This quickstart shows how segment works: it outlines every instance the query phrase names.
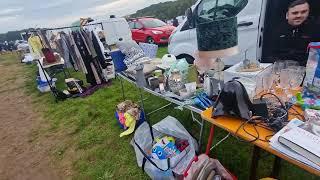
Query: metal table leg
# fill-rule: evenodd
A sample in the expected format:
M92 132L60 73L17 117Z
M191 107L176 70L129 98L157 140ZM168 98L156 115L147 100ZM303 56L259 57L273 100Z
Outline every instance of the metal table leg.
M140 87L138 87L140 96L141 106L143 110L144 111L145 111L144 104L143 93Z
M154 110L146 115L148 115L148 116L154 113L166 108L172 105L172 103L170 103Z
M202 142L203 131L204 125L204 119L201 118L201 122L197 119L196 118L193 111L190 110L192 118L192 119L195 123L196 121L200 127L200 132L198 142L199 147L198 150L200 153Z
M210 156L208 155L210 155L210 150L213 142L214 134L214 129L215 127L212 123L210 130L210 132L207 144L206 151L206 155Z
M201 151L202 141L203 135L204 123L204 119L200 118L202 119L201 122L200 129L199 140L198 145L199 143L199 153Z
M120 77L119 79L121 84L122 96L122 97L125 102L125 98L124 87L122 78Z
M260 155L260 148L258 146L254 146L252 157L252 159L250 171L250 178L248 179L252 180L256 180L257 173L257 169L259 161Z
M276 179L279 179L279 175L281 170L281 158L280 158L277 156L276 156L274 161L273 168L271 176L272 177Z

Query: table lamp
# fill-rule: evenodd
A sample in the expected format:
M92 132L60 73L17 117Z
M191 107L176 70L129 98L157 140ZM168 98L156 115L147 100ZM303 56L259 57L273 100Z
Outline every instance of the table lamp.
M196 60L196 64L202 66L206 70L213 69L216 62L222 62L218 59L225 57L232 56L238 53L238 46L237 18L236 16L247 4L249 0L231 0L227 1L211 0L203 0L196 8L193 14L194 22L196 26L198 49L195 54Z

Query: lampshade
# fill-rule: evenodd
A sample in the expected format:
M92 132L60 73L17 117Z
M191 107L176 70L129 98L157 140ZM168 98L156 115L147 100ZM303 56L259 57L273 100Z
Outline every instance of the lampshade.
M217 0L203 0L196 9L195 18L196 28L197 34L198 50L195 55L202 60L208 60L212 59L225 57L234 55L238 53L238 49L237 45L238 43L237 20L236 16L247 4L249 0L225 0L221 1Z

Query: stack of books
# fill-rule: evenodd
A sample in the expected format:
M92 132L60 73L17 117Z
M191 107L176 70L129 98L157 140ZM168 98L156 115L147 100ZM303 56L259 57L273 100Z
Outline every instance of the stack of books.
M272 148L286 155L287 156L297 160L315 169L320 171L320 111L310 110L306 110L305 115L306 113L306 122L296 119L291 120L283 129L273 136L270 140L270 144Z

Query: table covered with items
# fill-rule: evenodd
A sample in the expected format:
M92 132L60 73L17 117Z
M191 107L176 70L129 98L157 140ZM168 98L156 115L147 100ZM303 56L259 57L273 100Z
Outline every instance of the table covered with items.
M235 73L238 77L225 83L221 91L217 97L214 107L206 110L202 112L202 118L211 123L211 128L206 150L207 154L231 135L234 136L254 145L250 174L250 179L256 179L256 172L260 155L260 150L264 150L276 156L272 172L272 176L276 178L279 176L281 159L283 159L315 175L320 175L320 135L319 86L318 82L319 70L319 43L311 43L307 67L303 67L294 61L278 61L270 65L266 65L264 73L261 77L250 77L251 72L240 72ZM212 147L214 132L214 127L219 127L229 132L227 137L218 142ZM225 76L234 70L239 65L235 65L225 71ZM259 64L260 68L263 68L264 64Z
M320 103L317 79L318 63L313 63L317 51L311 51L307 67L299 66L298 62L287 60L273 63L241 62L229 68L224 68L222 61L216 61L213 70L206 71L205 76L201 76L196 72L199 70L198 66L186 64L185 59L176 59L173 55L167 54L161 59L151 59L132 65L126 64L127 68L117 71L117 61L116 66L117 76L137 85L138 88L177 105L177 109L189 109L194 119L193 113L201 114L202 119L198 122L201 127L198 143L201 147L204 120L212 124L206 150L206 155L226 139L232 135L244 140L254 145L250 175L250 179L256 179L256 169L258 165L259 153L262 149L276 156L272 173L272 177L279 177L281 158L306 170L316 175L320 173L318 145L319 141L320 114L319 107ZM149 148L148 152L140 152L143 148L138 148L134 138L132 143L136 151L143 154L138 165L145 169L144 163L150 163L153 168L152 173L145 171L152 177L157 177L153 174L157 171L161 177L174 174L181 175L187 178L189 169L196 165L199 159L206 159L204 155L187 157L189 163L183 163L189 166L182 168L186 171L181 171L179 163L169 168L168 164L158 161L157 158L170 160L181 153L181 138L174 133L180 130L165 130L165 135L150 135ZM211 147L215 125L229 132L228 136ZM144 125L144 131L153 131L154 126ZM141 131L140 126L136 128L135 137ZM174 120L178 127L182 126L178 121ZM194 144L192 152L199 148ZM152 113L168 106L168 105L151 112ZM124 99L126 91L122 88ZM142 107L144 99L141 92ZM228 172L230 179L235 178ZM160 123L162 128L167 125ZM164 121L175 118L169 117ZM190 141L183 143L190 145ZM300 133L305 135L296 135Z

